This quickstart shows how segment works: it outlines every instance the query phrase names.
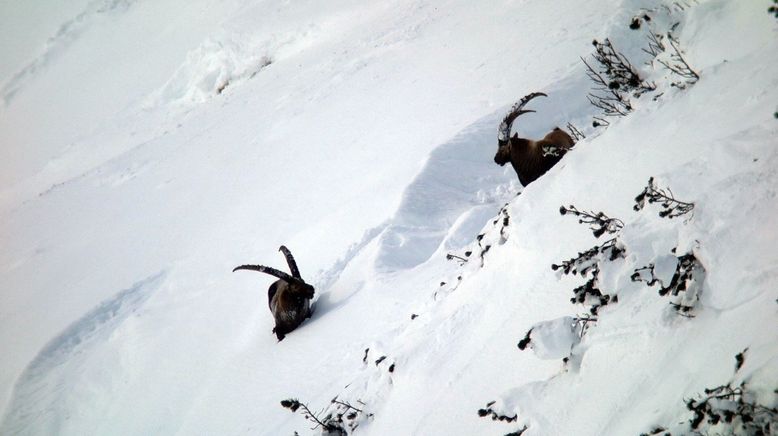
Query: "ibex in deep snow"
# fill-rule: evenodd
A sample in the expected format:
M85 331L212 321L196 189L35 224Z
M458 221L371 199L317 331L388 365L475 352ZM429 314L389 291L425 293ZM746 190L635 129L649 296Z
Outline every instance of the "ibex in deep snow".
M518 135L510 136L511 127L514 120L524 113L535 112L534 110L523 110L524 106L535 97L548 95L540 92L536 92L525 96L513 106L500 125L498 131L498 150L494 158L494 162L502 166L510 161L522 185L526 186L541 176L557 163L566 152L574 145L575 141L564 131L556 127L542 139L537 141L518 137Z
M307 318L311 316L310 301L314 295L314 287L306 283L302 279L295 261L290 251L283 245L278 249L284 254L292 276L286 273L270 267L259 265L242 265L237 267L232 271L243 270L250 270L262 272L278 278L268 289L268 303L275 320L275 326L273 330L279 341L284 339L285 335L295 329Z

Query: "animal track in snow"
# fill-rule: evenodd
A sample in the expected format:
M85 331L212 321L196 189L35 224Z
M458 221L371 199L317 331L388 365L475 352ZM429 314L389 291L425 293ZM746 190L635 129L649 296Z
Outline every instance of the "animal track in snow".
M96 0L89 3L84 10L73 18L63 23L54 35L47 40L40 54L10 78L0 89L0 95L4 104L8 105L19 91L42 70L46 67L67 49L91 24L105 15L117 12L123 12L130 8L137 0Z

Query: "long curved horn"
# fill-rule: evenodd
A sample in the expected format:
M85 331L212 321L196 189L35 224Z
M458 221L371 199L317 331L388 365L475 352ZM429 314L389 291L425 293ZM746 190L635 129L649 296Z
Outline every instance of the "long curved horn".
M523 107L531 100L539 96L547 97L546 93L536 92L527 95L519 101L515 103L498 128L498 141L507 141L510 136L510 132L512 124L517 117L525 113L536 112L533 110L523 110Z
M302 280L299 270L297 266L296 262L291 253L286 246L282 245L279 249L284 255L288 264L290 271L295 278Z
M301 282L302 280L298 278L293 277L288 274L277 269L261 265L241 265L233 269L233 272L240 270L250 270L265 273L278 278L286 281L290 283L293 282Z

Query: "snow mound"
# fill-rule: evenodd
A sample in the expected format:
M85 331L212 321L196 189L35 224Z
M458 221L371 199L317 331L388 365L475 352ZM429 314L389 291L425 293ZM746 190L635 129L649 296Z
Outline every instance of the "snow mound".
M442 249L458 249L470 242L477 231L488 217L494 215L497 204L506 202L519 187L512 171L497 171L491 160L495 147L496 116L492 115L478 121L432 152L420 173L405 190L401 204L391 222L380 236L379 249L376 259L376 269L384 272L415 267L429 259L444 242Z
M158 93L155 99L158 104L191 105L201 103L222 93L229 87L251 79L262 70L272 64L272 59L267 50L266 45L246 43L242 38L234 37L224 37L222 38L208 38L197 47L188 53L184 62Z
M542 359L561 359L569 356L574 345L578 343L579 339L576 329L576 322L573 317L568 316L535 324L532 328L530 336L531 339L530 346L536 356Z
M98 370L85 372L90 376L83 376L85 367L117 364L115 356L100 349L100 344L110 340L116 330L135 313L164 281L166 273L160 272L143 280L120 292L114 297L89 312L48 343L29 364L15 385L13 400L9 405L0 427L0 434L19 434L48 433L62 428L71 413L58 399L69 396L88 396L91 388L95 383L111 381L111 373ZM75 375L80 381L72 380L75 368L81 368Z
M508 164L500 171L492 161L496 148L497 127L510 106L506 106L470 125L449 141L435 148L428 158L423 168L405 190L398 210L381 236L375 266L378 271L387 272L413 268L425 262L434 255L460 249L470 243L489 218L494 216L499 207L522 191L513 168ZM526 137L541 137L556 126L565 127L567 121L582 124L592 110L580 88L586 86L586 78L577 68L567 76L543 90L549 96L532 101L532 108L543 116L526 115L514 124L513 130ZM582 127L583 132L591 132L590 128ZM516 101L523 96L516 95Z
M544 0L509 1L491 9L467 0L436 4L411 0L382 4L349 0L333 2L174 1L137 3L128 26L93 26L71 47L73 56L53 57L3 111L9 156L49 148L10 180L54 189L10 188L0 204L0 347L5 351L0 372L1 434L311 434L311 422L278 403L294 397L325 414L344 412L354 434L471 434L580 435L639 434L689 420L684 401L713 386L745 382L767 407L775 407L778 316L777 151L778 52L775 20L757 3L731 0L563 2L553 8ZM535 90L547 92L514 127L520 135L535 138L570 121L587 135L548 174L521 190L512 169L492 164L497 125L511 103ZM634 110L602 129L590 128L595 111L586 99L592 87L579 57L590 59L594 39L608 38L657 89L632 100ZM304 277L318 288L314 315L279 344L265 298L272 276L230 274L236 263L282 263L275 250L282 243L292 247ZM671 28L686 59L701 75L693 85L669 72L645 49L648 31L665 35ZM648 179L695 207L689 215L672 219L660 216L661 203L632 210ZM562 204L620 219L605 238L559 208ZM82 118L65 137L52 121L72 113ZM575 275L551 266L586 256ZM33 174L48 163L51 170L38 182ZM80 82L102 93L74 92ZM146 31L161 26L182 36ZM637 15L641 28L629 28Z

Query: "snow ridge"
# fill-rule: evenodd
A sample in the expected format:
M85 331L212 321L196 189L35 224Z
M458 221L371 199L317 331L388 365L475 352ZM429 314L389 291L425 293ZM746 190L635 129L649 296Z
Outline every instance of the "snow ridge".
M56 432L69 417L70 412L60 404L59 399L87 389L95 380L72 380L69 371L79 366L91 354L101 352L99 348L102 343L110 340L113 333L129 318L133 316L164 281L166 273L162 271L134 284L98 306L86 314L48 343L29 364L15 384L13 398L0 425L0 433L12 435ZM109 355L102 359L110 359Z
M132 10L135 23L123 29L86 25L124 2L89 3L95 14L83 17L57 47L81 49L73 56L52 55L13 91L8 120L10 159L39 144L49 149L14 176L0 202L0 255L0 348L6 349L0 370L1 434L317 434L290 398L336 416L351 404L363 411L347 421L353 434L485 434L564 435L641 434L661 427L682 435L694 414L683 403L712 387L745 383L753 400L775 408L778 383L778 232L773 224L778 213L778 124L773 116L778 95L777 23L755 2L724 0L677 1L615 0L600 2L525 0L488 8L468 0L376 2L332 1L190 3L173 0ZM537 90L548 93L514 128L520 135L535 138L570 121L586 135L553 169L523 189L511 169L492 164L499 121L514 101ZM273 334L265 293L273 277L230 274L239 262L282 262L275 250L281 243L292 247L304 276L317 286L316 313L280 343ZM594 39L608 39L657 90L631 99L633 111L604 128L592 128L591 86L579 57L590 58ZM669 29L700 80L683 82L645 51L648 31L665 36ZM694 207L692 215L660 217L661 203L632 209L648 180ZM569 206L619 219L607 237L578 224ZM80 114L71 136L83 137L70 148L40 113ZM615 237L611 245L576 264L576 275L551 268ZM105 94L68 91L97 77ZM151 53L134 42L162 41L166 50ZM85 128L113 101L114 107L92 132ZM51 72L89 65L64 81ZM41 106L56 96L68 102L56 112ZM116 52L112 30L128 44ZM118 85L112 78L117 70L130 72ZM108 65L92 53L116 54ZM151 31L173 29L180 39ZM90 44L67 46L80 36Z
M496 115L492 114L469 126L451 140L437 147L431 154L420 173L404 191L402 202L387 229L381 234L376 262L377 270L386 272L412 268L425 262L438 250L456 250L471 242L472 236L494 212L495 206L508 200L517 189L516 177L508 171L494 172L491 157L495 150L494 137Z

